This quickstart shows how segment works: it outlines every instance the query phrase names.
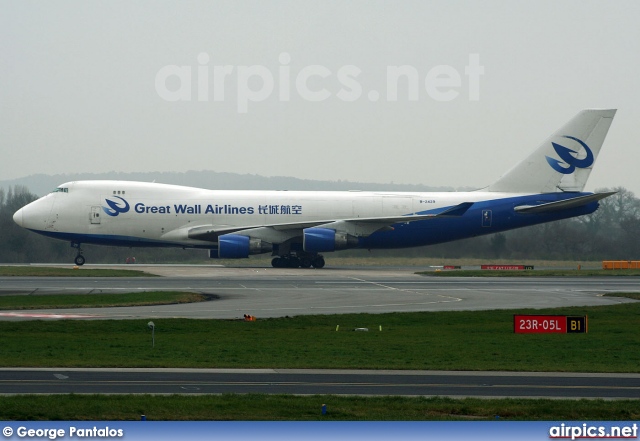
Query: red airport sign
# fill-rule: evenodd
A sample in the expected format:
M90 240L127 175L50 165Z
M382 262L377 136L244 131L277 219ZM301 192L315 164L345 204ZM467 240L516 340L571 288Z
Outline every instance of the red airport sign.
M587 333L587 316L580 317L572 316L544 315L514 315L514 333Z
M532 270L535 268L531 265L481 265L481 269L484 270Z

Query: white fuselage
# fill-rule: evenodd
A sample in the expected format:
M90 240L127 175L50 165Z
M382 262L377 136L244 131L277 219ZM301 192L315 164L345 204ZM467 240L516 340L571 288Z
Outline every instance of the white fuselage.
M190 238L188 233L199 227L223 231L252 229L264 226L291 225L322 221L330 224L337 219L350 219L398 216L438 210L465 202L472 202L503 197L503 194L478 192L403 193L347 191L316 192L306 191L219 191L152 183L120 181L80 181L62 184L56 192L51 193L24 207L14 217L17 223L26 228L54 236L61 234L78 234L78 241L92 243L91 237L128 238L135 241L190 247L211 245L211 241ZM81 235L90 240L81 240Z

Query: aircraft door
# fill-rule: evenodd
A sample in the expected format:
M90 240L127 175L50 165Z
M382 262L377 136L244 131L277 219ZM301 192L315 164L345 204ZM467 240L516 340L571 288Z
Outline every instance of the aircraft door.
M492 210L482 210L482 227L491 227L492 221Z
M90 219L90 223L93 224L100 224L101 222L101 215L102 207L100 206L92 206L91 208Z

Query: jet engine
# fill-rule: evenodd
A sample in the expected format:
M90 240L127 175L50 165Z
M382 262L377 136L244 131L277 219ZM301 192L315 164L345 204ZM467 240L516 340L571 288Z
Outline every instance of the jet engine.
M305 252L315 253L322 252L328 252L350 248L358 247L358 238L345 232L340 232L332 229L324 228L308 228L303 230L303 248Z
M215 249L210 250L209 255L212 258L246 258L250 255L264 253L272 251L272 244L261 239L257 239L242 235L232 234L219 236L217 250Z

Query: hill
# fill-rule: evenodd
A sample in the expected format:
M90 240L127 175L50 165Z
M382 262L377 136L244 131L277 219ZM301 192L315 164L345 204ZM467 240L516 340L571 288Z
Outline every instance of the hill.
M385 183L364 183L341 180L332 181L309 180L283 176L270 177L251 174L242 174L208 171L188 171L186 172L138 172L126 173L112 172L95 174L91 173L60 174L54 175L36 174L21 178L9 180L0 180L0 188L7 189L16 185L26 186L31 192L39 196L46 194L61 184L67 182L81 180L123 180L132 181L155 182L218 190L325 190L329 191L348 190L379 191L406 191L410 192L433 191L454 191L453 187L437 187L420 185Z

